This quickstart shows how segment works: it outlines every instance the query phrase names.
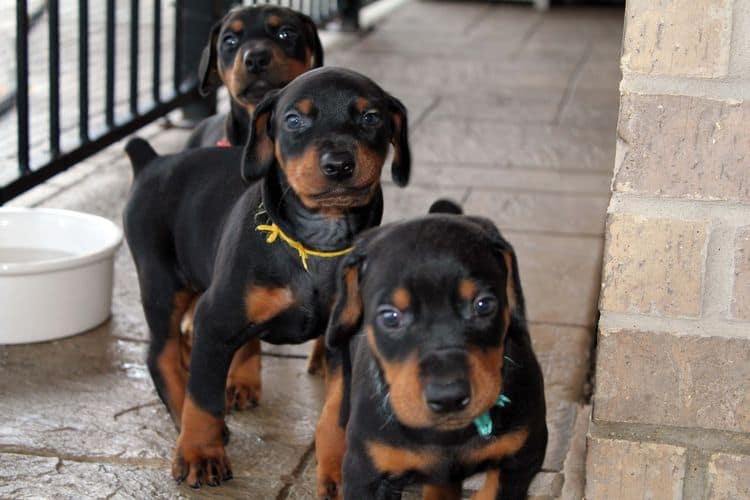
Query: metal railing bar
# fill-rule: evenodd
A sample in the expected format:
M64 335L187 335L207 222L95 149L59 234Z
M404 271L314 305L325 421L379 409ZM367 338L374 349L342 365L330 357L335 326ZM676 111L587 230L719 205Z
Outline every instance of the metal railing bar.
M78 94L79 102L79 136L82 143L88 141L89 131L89 94L88 39L88 0L79 0L79 15L78 34L79 38L78 55L79 90Z
M155 103L160 103L161 71L161 0L154 0L153 25L153 82L152 80L153 99Z
M48 24L49 58L48 70L49 80L49 137L50 155L53 159L58 156L60 152L60 95L59 76L60 72L59 35L59 4L58 0L48 0Z
M174 51L173 85L175 93L179 93L182 82L182 72L183 44L182 26L183 22L183 9L182 0L175 0L174 7L175 13L175 28Z
M105 122L108 127L114 127L115 73L115 4L114 0L107 0L106 3L106 64L105 77L106 81L105 102Z
M16 100L18 131L18 150L19 172L22 176L30 172L29 161L29 121L28 98L28 29L27 4L26 0L17 0L16 9L16 73L16 83L17 93Z
M138 64L139 42L139 0L131 0L130 27L130 103L129 101L131 115L135 117L138 113Z

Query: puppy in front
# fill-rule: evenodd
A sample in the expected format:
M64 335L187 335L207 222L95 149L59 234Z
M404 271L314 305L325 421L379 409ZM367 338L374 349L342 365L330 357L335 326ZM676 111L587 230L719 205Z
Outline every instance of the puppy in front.
M180 431L173 464L173 477L194 487L214 485L231 477L231 468L224 447L228 435L224 420L226 402L252 387L245 371L256 372L244 362L250 354L242 347L257 338L273 343L301 343L324 334L333 299L338 261L350 251L354 236L380 223L382 212L381 172L391 143L394 149L391 171L396 185L407 185L410 164L406 111L401 103L364 76L344 69L322 68L301 75L282 90L271 93L256 107L247 148L202 148L159 158L144 140L134 139L126 147L136 175L124 215L125 234L137 268L144 311L151 334L147 364L158 392ZM188 367L184 360L180 322L193 297L199 294L193 324L194 334ZM240 167L249 187L238 181Z
M486 470L486 482L474 499L525 499L529 483L542 466L547 440L543 381L526 326L524 302L514 250L488 219L457 215L458 208L442 201L431 210L452 211L370 230L357 239L353 252L344 259L339 274L339 287L325 339L331 350L326 401L316 433L318 498L342 498L349 500L398 499L407 483L422 482L424 499L460 499L463 479Z
M230 112L209 117L198 125L187 141L187 148L218 146L244 146L249 135L251 115L256 106L269 91L281 88L306 71L323 66L323 50L315 24L308 16L284 7L269 5L235 8L213 26L199 65L199 91L205 97L222 84L226 85L230 98Z

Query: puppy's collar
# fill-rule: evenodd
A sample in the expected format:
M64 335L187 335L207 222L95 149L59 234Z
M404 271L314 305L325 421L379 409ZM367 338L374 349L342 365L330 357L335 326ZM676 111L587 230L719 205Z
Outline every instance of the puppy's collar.
M266 243L273 244L279 237L289 246L298 252L303 268L309 272L307 260L310 256L326 258L333 258L345 255L352 251L353 248L351 247L336 251L319 251L306 248L302 243L293 239L283 232L279 226L272 221L268 224L260 224L255 227L256 231L267 232Z
M491 408L482 414L473 421L479 435L485 439L491 436L493 429L493 422L490 413ZM497 399L494 407L500 407L502 408L511 403L511 400L503 394L500 394Z

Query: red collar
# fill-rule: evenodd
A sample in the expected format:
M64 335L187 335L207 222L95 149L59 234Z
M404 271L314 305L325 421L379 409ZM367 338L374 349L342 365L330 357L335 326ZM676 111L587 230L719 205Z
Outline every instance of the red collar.
M225 138L224 138L217 141L216 146L226 148L232 147L232 144Z

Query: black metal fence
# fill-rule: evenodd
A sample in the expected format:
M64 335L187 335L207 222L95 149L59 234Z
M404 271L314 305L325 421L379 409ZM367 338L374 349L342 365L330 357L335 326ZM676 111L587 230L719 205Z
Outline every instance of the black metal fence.
M171 111L184 106L198 107L198 113L211 113L211 102L202 104L196 90L195 70L210 26L230 7L240 2L223 0L17 0L15 8L15 30L4 30L5 35L0 34L0 54L15 51L15 70L0 76L0 205ZM344 28L356 29L360 0L251 0L242 2L246 5L272 3L290 7L310 15L319 25L341 16ZM0 26L12 15L9 8L0 7Z

